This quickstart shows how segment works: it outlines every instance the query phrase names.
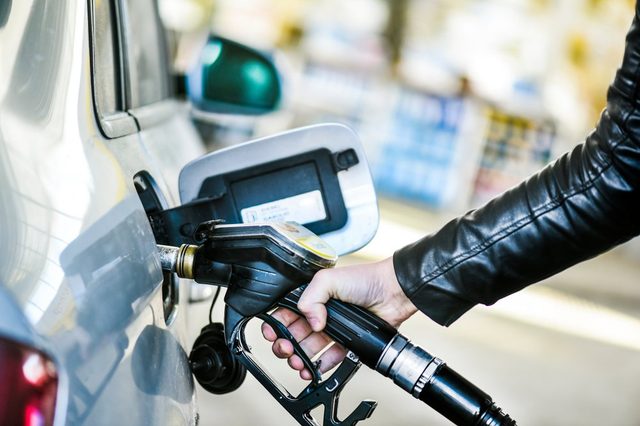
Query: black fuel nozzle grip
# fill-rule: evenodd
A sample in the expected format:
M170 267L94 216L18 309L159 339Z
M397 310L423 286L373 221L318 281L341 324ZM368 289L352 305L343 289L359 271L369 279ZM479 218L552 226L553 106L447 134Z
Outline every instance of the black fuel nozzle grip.
M240 224L226 225L213 222L201 224L197 232L202 244L195 255L194 278L197 282L207 282L226 281L228 288L224 302L246 317L252 317L268 311L276 302L302 283L308 282L319 269L334 266L337 257L323 241L306 229L295 223L261 224Z
M445 363L412 343L389 324L361 307L331 299L326 303L327 315L327 323L324 330L332 339L357 355L364 364L390 378L399 386L430 406L457 425L479 425L489 426L516 425L514 421L492 402L491 397L445 364ZM278 302L278 306L287 308L299 314L297 304L304 287L302 287L293 291Z
M358 306L332 299L326 303L327 315L327 322L324 330L333 340L357 354L361 361L370 368L375 369L380 358L389 344L398 333L395 328L370 312ZM301 315L297 305L299 299L305 287L295 289L278 302L278 306L287 308Z

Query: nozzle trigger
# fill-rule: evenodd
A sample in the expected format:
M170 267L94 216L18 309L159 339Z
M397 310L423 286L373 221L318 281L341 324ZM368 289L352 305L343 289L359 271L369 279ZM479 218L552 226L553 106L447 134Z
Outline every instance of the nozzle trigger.
M337 418L337 412L340 393L346 384L358 370L361 364L357 356L351 352L328 379L322 381L317 368L304 352L284 325L269 315L264 314L257 316L271 325L278 336L291 340L297 355L301 356L305 365L312 373L313 378L310 384L296 396L292 395L286 388L264 370L262 366L253 355L244 337L244 332L246 325L251 318L244 317L228 305L225 312L225 325L231 327L227 329L227 343L234 354L246 368L292 416L300 425L315 426L319 424L311 415L311 411L320 405L324 405L324 416L322 424L326 426L351 426L369 417L378 404L374 401L368 400L362 401L350 415L342 421Z
M300 357L307 369L311 372L312 376L311 384L316 385L321 381L321 374L318 369L320 364L311 361L299 344L284 325L279 321L270 315L268 314L262 314L257 316L272 327L278 337L287 339L293 345L294 353Z

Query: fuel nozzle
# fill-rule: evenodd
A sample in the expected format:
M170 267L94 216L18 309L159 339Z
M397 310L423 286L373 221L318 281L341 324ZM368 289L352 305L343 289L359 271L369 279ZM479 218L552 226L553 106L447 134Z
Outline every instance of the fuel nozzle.
M179 247L159 246L162 268L176 272L180 277L193 279L197 282L228 287L224 302L246 317L252 317L265 312L272 307L283 297L292 290L309 281L318 270L333 267L337 260L337 256L331 247L314 234L297 223L286 222L263 224L202 224L196 232L202 241L202 245L183 245Z
M267 314L273 307L285 307L300 314L297 304L304 287L320 269L333 267L337 259L330 247L314 234L295 223L221 225L217 223L204 223L197 232L203 244L198 246L184 245L178 248L159 247L163 268L175 271L180 277L193 278L198 282L226 286L225 333L226 344L240 363L250 371L300 424L313 425L310 410L321 404L325 405L325 425L354 424L370 415L375 405L364 402L342 423L335 418L338 395L344 384L355 372L361 362L392 380L395 384L427 404L458 425L510 426L516 423L495 405L489 396L437 358L412 343L388 323L363 308L331 298L327 303L327 324L324 331L335 341L352 351L353 359L329 378L329 384L320 381L319 373L297 397L283 390L256 362L244 338L244 327L251 318L257 317L269 322L279 336L291 341L295 352L311 370L315 366L285 327ZM194 349L192 363L194 371L202 371L202 377L216 382L218 377L233 378L214 368L220 354L212 354L208 348Z
M157 246L160 259L161 267L164 270L176 273L180 278L193 279L193 271L195 259L199 246L195 245L184 244L178 247L162 245L158 244Z
M457 425L490 426L512 426L517 423L495 405L491 397L450 367L444 362L411 342L390 324L365 309L358 306L331 299L326 303L327 321L324 331L336 342L354 352L365 365L391 379L396 385L433 408ZM297 305L304 288L298 288L281 300L278 305L300 314Z

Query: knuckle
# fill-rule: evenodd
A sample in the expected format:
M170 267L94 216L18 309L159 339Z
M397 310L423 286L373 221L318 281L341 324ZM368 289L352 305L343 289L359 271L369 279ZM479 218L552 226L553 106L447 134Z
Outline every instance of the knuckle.
M285 358L288 356L286 348L286 346L282 340L283 339L279 339L275 341L275 342L272 346L272 350L275 355L280 358Z
M324 279L326 277L328 269L320 269L314 276L313 282L314 281L320 281Z
M298 309L305 315L313 311L313 302L309 299L308 295L306 298L304 292L298 303Z
M301 313L305 314L308 310L310 305L310 302L306 299L302 297L301 297L298 302L297 306Z

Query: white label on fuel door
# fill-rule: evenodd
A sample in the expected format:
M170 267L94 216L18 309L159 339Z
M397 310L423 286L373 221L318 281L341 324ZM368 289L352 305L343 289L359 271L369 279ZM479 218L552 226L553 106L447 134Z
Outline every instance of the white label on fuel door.
M314 222L325 219L327 217L320 190L313 191L282 199L242 209L241 214L243 223L295 221L301 224L305 224Z

